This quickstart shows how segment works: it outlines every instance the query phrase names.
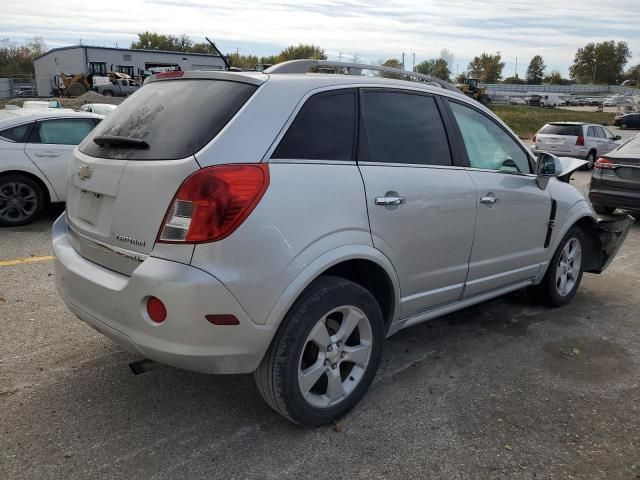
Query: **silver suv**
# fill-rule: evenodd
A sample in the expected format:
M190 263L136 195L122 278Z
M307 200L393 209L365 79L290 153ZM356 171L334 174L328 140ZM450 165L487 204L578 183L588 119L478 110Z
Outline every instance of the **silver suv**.
M379 67L311 61L297 61L278 65L262 73L172 72L155 76L106 118L76 150L68 174L67 210L52 227L58 289L71 310L79 318L135 354L168 365L208 373L254 373L259 391L275 410L294 422L309 425L325 424L343 415L359 401L373 380L381 358L384 339L399 330L521 288L537 285L553 305L564 305L576 294L583 272L601 272L615 255L632 221L627 216L600 223L588 202L571 186L557 179L575 167L547 154L538 161L496 115L448 85L417 74ZM355 75L364 69L379 70L388 78ZM308 74L308 69L320 69L348 74Z
M542 151L564 156L579 158L587 161L586 168L592 170L598 157L607 153L621 145L620 136L613 135L608 129L600 125L576 122L555 122L544 125L536 134L533 139L534 146L533 151L538 152Z

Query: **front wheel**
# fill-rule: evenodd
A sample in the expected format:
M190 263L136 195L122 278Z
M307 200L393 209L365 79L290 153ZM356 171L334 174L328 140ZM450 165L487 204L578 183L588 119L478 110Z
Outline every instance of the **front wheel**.
M254 376L261 395L274 410L295 423L311 426L323 425L336 420L345 414L358 403L369 387L379 366L384 335L384 324L381 311L377 302L370 292L356 283L338 277L324 276L312 283L296 302L285 318L269 349Z
M620 127L623 131L624 130L628 129L628 124L626 123L621 123Z
M562 240L552 259L544 278L540 285L541 290L548 301L555 306L562 306L570 302L575 295L579 287L583 273L583 254L586 250L586 239L584 234L579 227L572 227Z

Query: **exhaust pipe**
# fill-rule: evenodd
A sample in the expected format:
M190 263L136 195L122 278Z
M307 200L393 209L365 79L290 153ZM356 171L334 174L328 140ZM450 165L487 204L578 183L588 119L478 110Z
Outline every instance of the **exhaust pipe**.
M129 363L129 367L134 375L139 375L150 371L163 366L163 365L152 360L148 359L144 359Z

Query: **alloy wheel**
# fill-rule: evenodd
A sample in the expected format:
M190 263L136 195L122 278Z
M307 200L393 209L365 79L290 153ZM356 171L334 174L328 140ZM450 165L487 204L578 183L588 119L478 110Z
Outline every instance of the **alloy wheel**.
M38 207L38 198L36 193L31 186L18 181L14 181L0 185L0 219L10 222L17 222L22 221L34 215Z
M304 399L311 405L318 408L325 408L333 406L345 400L353 391L361 381L367 369L371 356L373 337L370 321L361 310L353 306L345 305L332 310L319 320L306 338L298 368L298 385Z
M578 239L572 237L565 245L560 256L556 269L556 290L560 296L565 297L571 293L577 282L579 277L581 265L581 245Z

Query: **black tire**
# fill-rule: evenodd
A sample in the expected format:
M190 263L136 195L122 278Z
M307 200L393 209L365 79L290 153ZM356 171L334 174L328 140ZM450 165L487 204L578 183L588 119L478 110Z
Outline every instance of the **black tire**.
M82 94L86 93L87 89L85 85L81 83L77 82L71 84L68 88L69 96L73 97L77 97L82 95Z
M597 214L609 215L613 214L616 209L616 207L607 206L601 205L593 205L593 207Z
M18 174L12 174L0 177L0 226L5 226L14 227L24 225L33 222L41 213L45 205L45 199L43 190L38 183L26 176ZM16 206L9 205L14 199L23 202L20 209Z
M111 90L104 90L103 93L104 96L113 97L114 95L113 91Z
M486 106L491 104L491 100L490 96L486 94L483 94L479 96L478 101L482 104Z
M587 163L584 167L584 169L589 171L593 170L595 163L597 155L596 151L591 151L586 158Z
M624 130L628 129L628 124L626 123L621 123L620 128L620 129Z
M287 314L254 376L258 389L265 400L274 410L295 423L310 426L318 426L330 423L340 418L355 406L365 394L373 379L380 363L384 333L384 324L382 314L378 303L369 291L357 284L339 277L323 276L312 283L301 295ZM367 363L357 383L351 392L334 405L320 408L307 401L301 391L299 380L299 369L309 346L308 338L312 331L326 315L343 306L353 306L365 315L364 319L370 326L371 348ZM314 388L323 380L328 380L329 372L323 374L315 384ZM342 364L337 371L342 376ZM347 372L346 376L353 380L351 373Z
M587 245L587 241L583 231L579 227L575 226L569 230L560 243L549 265L546 273L542 281L539 286L539 290L545 300L553 306L559 307L565 305L570 302L575 295L580 285L584 269L584 256L588 250ZM561 256L565 247L571 240L578 240L581 250L581 259L578 273L575 276L574 284L570 290L563 294L559 292L557 276Z

